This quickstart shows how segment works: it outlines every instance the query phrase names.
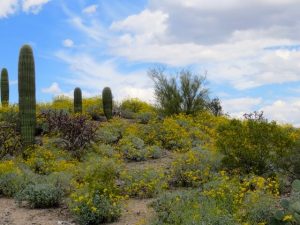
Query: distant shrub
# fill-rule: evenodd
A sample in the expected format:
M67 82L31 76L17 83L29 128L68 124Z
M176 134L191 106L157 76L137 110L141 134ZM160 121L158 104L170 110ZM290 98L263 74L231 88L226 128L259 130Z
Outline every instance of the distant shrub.
M0 158L1 160L4 156L11 155L11 156L20 153L21 147L21 140L20 136L16 131L15 125L5 122L0 122Z
M215 176L210 182L203 185L202 191L197 190L183 191L179 191L171 193L164 193L152 204L157 215L152 224L159 225L179 225L202 224L200 225L213 224L238 225L243 224L270 224L271 220L277 201L277 196L278 186L275 180L255 176L242 179L239 177L229 177L223 170L219 175Z
M121 213L121 201L124 197L119 194L119 189L117 185L117 179L119 178L119 174L121 170L121 165L120 161L104 157L102 158L90 157L77 170L74 178L76 191L71 194L69 203L71 211L72 211L80 224L84 225L105 223L106 222L112 222L119 218Z
M169 117L164 119L162 129L162 134L161 136L163 140L162 139L163 146L165 149L177 151L181 152L185 152L191 149L192 147L192 140L189 131L190 128L188 123L185 121L182 122L180 118L186 118L182 115L178 117Z
M295 140L293 132L289 129L287 129L278 125L274 122L270 122L260 119L247 119L244 121L234 119L220 125L218 129L217 144L218 149L225 155L223 162L229 169L240 169L245 173L254 172L258 174L262 174L275 169L278 165L280 159L289 155L295 144Z
M70 205L71 209L80 225L102 224L103 223L116 221L121 215L121 209L120 205L119 200L116 196L110 195L106 195L105 193L101 193L97 191L92 192L87 190L85 193L79 193L77 192L71 195L71 200Z
M95 138L96 134L97 128L96 124L89 120L87 116L79 114L75 115L69 115L60 111L57 115L56 111L48 110L50 111L45 111L40 115L46 122L49 131L57 132L63 143L66 150L70 151L71 154L79 159L81 157L85 147L90 144L93 139Z
M53 172L72 171L75 167L75 162L68 159L69 158L70 158L68 154L60 150L53 149L51 150L47 149L43 147L38 147L34 149L34 150L26 152L27 156L25 163L27 165L36 173L40 174L45 175L49 174Z
M126 159L136 161L143 161L147 159L147 150L146 148L143 140L137 137L133 136L127 136L120 140L119 144L119 148L122 155L123 154Z
M155 196L163 190L167 188L168 187L167 180L165 176L163 171L152 168L146 168L144 169L132 169L127 171L123 171L121 174L121 179L124 183L123 185L124 193L128 194L130 197L143 198L150 198Z
M11 173L7 173L0 175L0 195L2 195L8 197L12 197L23 188L24 188L25 182L25 177L18 173L10 172Z
M154 145L152 146L148 146L147 149L147 156L152 159L158 159L162 157L163 155L164 157L165 151L158 146Z
M221 160L220 156L216 153L204 150L193 150L179 156L172 164L171 171L171 183L176 186L192 187L199 186L204 183L208 182L211 177L217 170L220 164L220 160Z
M46 208L57 207L61 201L63 193L62 190L49 184L30 184L24 189L17 193L15 197L16 201L21 205L24 201L28 204L30 208Z
M140 113L152 112L154 111L154 107L147 103L140 100L136 98L131 98L133 99L128 99L123 101L121 104L120 108L124 111L125 110L129 111L133 113L139 114Z
M96 135L95 137L96 141L106 144L115 144L122 138L125 128L126 130L127 123L119 119L114 118L108 122L107 122L100 125L100 129L97 130Z

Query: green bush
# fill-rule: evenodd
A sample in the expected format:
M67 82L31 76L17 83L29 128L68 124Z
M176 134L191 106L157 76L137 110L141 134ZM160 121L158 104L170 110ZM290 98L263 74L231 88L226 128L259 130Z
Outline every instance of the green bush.
M25 177L22 175L17 173L11 172L12 173L7 173L0 175L0 195L2 195L8 197L12 197L23 188L24 188L25 182Z
M121 215L121 208L119 203L116 199L111 196L107 196L106 194L100 193L96 191L91 193L86 190L85 194L77 194L77 193L72 196L72 200L70 204L71 209L80 225L96 225L108 222L112 222L117 220Z
M168 187L167 180L167 179L163 171L152 168L147 168L143 169L132 169L127 171L123 171L121 174L121 179L124 183L123 182L123 187L124 193L128 194L130 197L143 198L150 198L155 196L163 190L167 188Z
M230 169L239 169L247 173L254 172L258 174L262 174L274 170L278 166L278 162L282 157L286 157L291 151L296 142L293 137L293 133L290 129L282 127L273 122L270 123L265 120L248 119L244 121L234 119L219 126L217 140L217 147L225 156L223 161L224 165Z
M143 161L147 159L147 154L148 152L146 148L143 140L137 137L133 136L128 136L120 140L119 145L119 149L120 147L121 154L123 154L126 159L134 161Z
M207 182L210 178L214 172L216 172L220 164L220 160L221 160L220 156L216 153L206 150L195 149L181 155L173 161L171 168L171 183L176 186L192 187L196 187Z
M24 202L28 204L30 208L46 208L57 207L60 203L62 199L63 194L62 190L49 184L30 184L22 190L16 194L15 198L18 203L18 204L22 205L23 201Z

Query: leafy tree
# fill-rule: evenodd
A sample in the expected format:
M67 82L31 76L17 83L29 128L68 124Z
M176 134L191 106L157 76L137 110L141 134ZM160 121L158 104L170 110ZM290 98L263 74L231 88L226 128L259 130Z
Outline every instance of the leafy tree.
M213 115L218 116L222 115L223 113L222 107L220 102L219 98L215 98L213 99L208 103L208 107L210 111L211 111Z
M192 73L190 70L184 69L179 72L177 76L173 75L169 78L165 75L165 70L161 68L153 68L148 71L149 76L151 77L154 83L155 96L159 107L163 114L168 115L176 114L180 113L193 114L199 111L206 110L208 105L209 100L208 93L208 89L204 87L205 77Z

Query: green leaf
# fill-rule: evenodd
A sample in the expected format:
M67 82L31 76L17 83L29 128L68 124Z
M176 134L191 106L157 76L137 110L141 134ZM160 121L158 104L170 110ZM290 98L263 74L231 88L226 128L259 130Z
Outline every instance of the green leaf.
M284 216L284 212L282 211L278 211L280 210L276 211L274 215L275 219L280 220L282 220Z
M284 200L281 200L280 204L284 209L288 209L289 207L289 201L286 199L282 199Z
M291 205L292 210L293 210L298 213L300 213L300 201L298 201L294 203Z
M298 192L300 192L300 180L295 180L292 184L293 191L294 190Z

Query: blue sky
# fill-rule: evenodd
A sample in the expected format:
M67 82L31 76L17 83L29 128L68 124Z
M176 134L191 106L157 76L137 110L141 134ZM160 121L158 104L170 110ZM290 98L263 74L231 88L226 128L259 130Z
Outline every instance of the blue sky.
M19 49L25 42L31 44L34 50L36 65L37 101L49 101L56 95L64 94L71 96L74 88L80 85L85 96L99 95L104 86L111 86L116 100L131 97L138 97L148 101L153 101L153 91L152 84L147 75L148 68L157 65L165 65L172 70L183 68L189 68L197 74L206 74L212 97L217 96L221 99L225 111L234 116L240 116L244 113L256 110L263 110L268 118L300 126L300 17L298 10L300 6L299 0L225 0L221 2L216 0L110 0L0 0L0 68L5 67L9 70L12 102L17 102L17 64Z

